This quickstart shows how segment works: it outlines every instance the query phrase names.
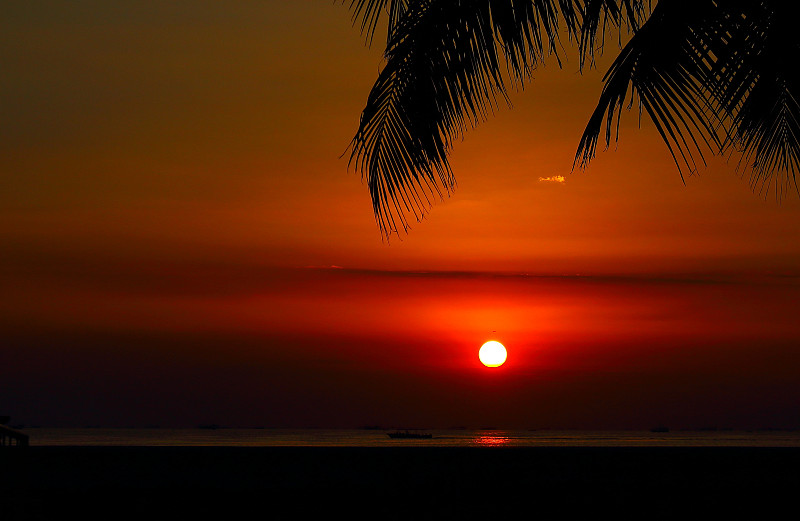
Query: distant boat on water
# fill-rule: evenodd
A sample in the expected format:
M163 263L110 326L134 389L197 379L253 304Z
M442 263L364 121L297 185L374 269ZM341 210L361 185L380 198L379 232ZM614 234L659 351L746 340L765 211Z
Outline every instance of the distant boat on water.
M397 439L429 439L433 437L431 433L411 432L406 430L404 431L398 431L387 433L390 438Z
M658 426L651 429L651 432L656 433L666 433L670 431L669 427L663 426Z

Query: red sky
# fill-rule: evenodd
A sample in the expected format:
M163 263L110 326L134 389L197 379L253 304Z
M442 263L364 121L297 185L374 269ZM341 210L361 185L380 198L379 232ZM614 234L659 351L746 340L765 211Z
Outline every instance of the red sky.
M168 2L97 2L34 1L8 7L0 24L0 58L5 68L0 90L0 236L0 343L0 412L31 424L347 426L374 424L397 426L642 427L673 426L799 427L798 286L800 207L796 194L778 204L772 193L755 194L731 163L716 159L684 183L651 125L629 113L619 145L599 154L587 171L570 171L578 139L599 92L602 69L578 74L574 56L560 71L553 61L495 117L457 143L451 159L459 187L406 236L384 243L375 225L366 187L342 158L380 63L380 49L366 49L343 6L317 1ZM510 349L507 366L493 372L477 365L477 347L494 335ZM563 184L539 179L565 176Z

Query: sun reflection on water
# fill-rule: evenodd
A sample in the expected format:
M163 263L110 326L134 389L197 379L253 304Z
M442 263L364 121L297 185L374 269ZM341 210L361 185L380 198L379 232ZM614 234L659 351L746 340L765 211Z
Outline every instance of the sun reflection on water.
M482 434L476 437L473 442L475 445L485 447L496 447L503 446L509 443L510 438L500 433L489 433L487 434Z

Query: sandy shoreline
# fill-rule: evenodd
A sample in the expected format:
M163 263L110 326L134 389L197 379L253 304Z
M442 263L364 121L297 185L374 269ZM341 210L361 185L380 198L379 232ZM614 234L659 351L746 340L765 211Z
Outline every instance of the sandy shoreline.
M253 506L263 513L281 513L284 519L340 511L355 518L420 516L448 518L486 514L513 514L520 509L532 514L588 514L601 512L638 513L650 518L665 518L690 512L715 515L749 512L762 514L793 503L800 481L800 448L314 448L236 447L32 447L26 451L1 451L0 460L3 464L2 493L14 519L45 519L73 509L88 518L114 518L114 512L140 516L197 515L211 513L229 518L243 517Z

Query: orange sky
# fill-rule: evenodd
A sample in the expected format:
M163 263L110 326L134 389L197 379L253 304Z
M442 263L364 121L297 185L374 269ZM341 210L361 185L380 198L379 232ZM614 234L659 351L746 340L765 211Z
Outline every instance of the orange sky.
M29 422L126 423L113 409L123 406L141 423L200 422L342 426L368 422L593 426L636 425L672 421L690 426L719 408L721 424L798 424L787 416L800 395L789 383L800 371L789 349L797 345L800 204L796 195L778 204L772 194L754 194L732 165L718 159L684 183L650 123L629 113L618 148L600 153L586 172L570 171L579 136L599 93L602 70L578 74L574 57L560 70L553 61L504 109L456 145L451 159L459 187L406 236L383 242L375 224L366 187L341 157L354 132L369 89L380 65L380 48L366 49L343 6L317 0L216 2L32 2L6 6L0 25L0 121L0 232L2 236L0 325L7 343L0 365L15 368L18 391L0 398L0 409ZM470 353L494 330L505 336L511 356L500 391L508 406L493 412L483 373ZM216 364L231 358L224 369L235 411L200 390ZM146 413L149 396L137 394L137 375L176 398L156 413ZM193 392L204 396L197 407L215 418L177 416ZM440 417L467 396L488 402L472 411ZM41 360L60 360L85 382L78 385ZM91 404L116 380L121 402ZM607 408L580 399L596 384ZM329 408L318 405L327 392L321 382L337 388ZM690 412L677 402L694 396L699 406ZM511 276L507 273L564 276L544 279ZM405 389L405 402L383 381ZM408 271L448 272L420 277ZM564 175L564 183L539 180Z

